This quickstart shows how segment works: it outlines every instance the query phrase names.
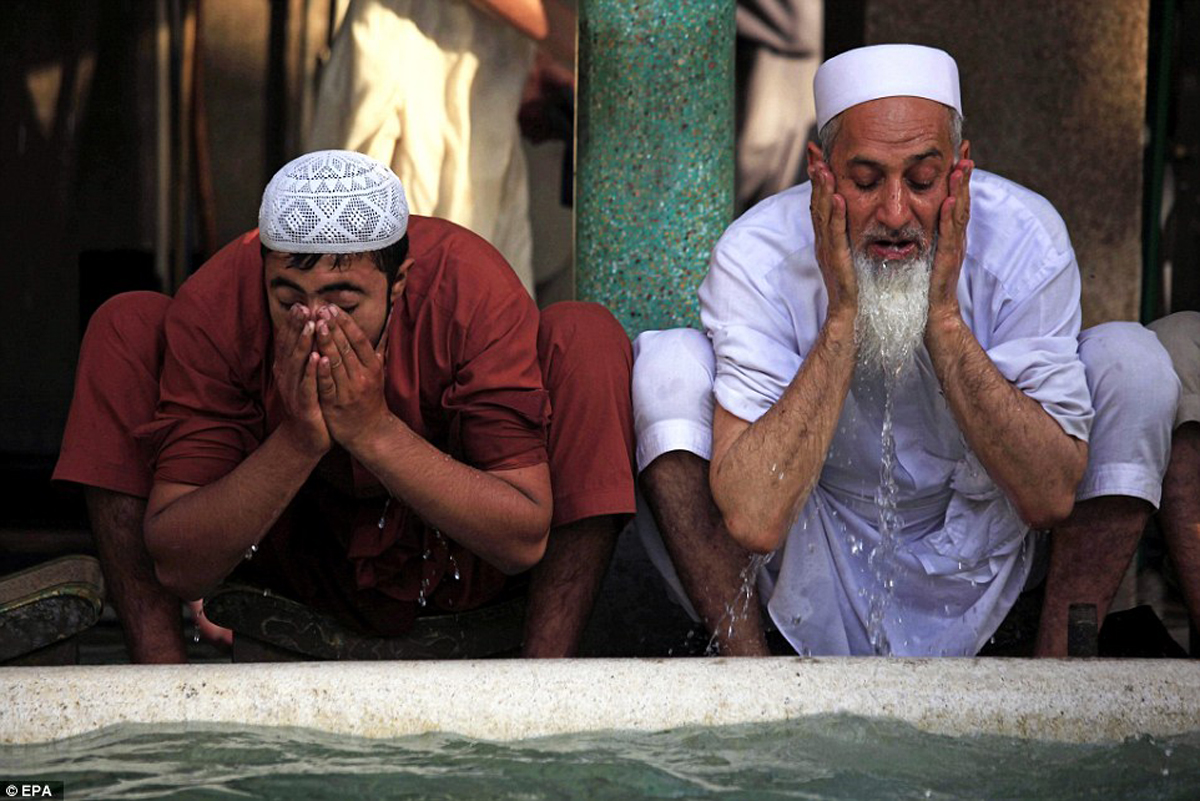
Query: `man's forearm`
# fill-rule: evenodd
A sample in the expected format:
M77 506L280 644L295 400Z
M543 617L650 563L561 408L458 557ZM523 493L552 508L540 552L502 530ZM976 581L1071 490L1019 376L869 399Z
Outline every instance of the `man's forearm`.
M189 490L180 485L155 486L151 494L145 525L146 539L160 582L188 601L201 597L218 584L238 565L247 550L261 540L291 502L321 457L298 447L282 426L271 434L262 445L226 476L209 485Z
M1025 522L1037 528L1049 528L1071 512L1075 490L1088 460L1086 444L1068 435L1041 405L1010 383L998 370L958 314L930 318L925 341L948 404L968 444L989 475L1008 496Z
M542 558L552 515L548 467L544 464L507 472L513 477L513 483L458 461L434 447L398 419L389 415L377 431L355 443L350 452L383 483L390 493L420 516L424 521L508 574L526 570Z
M853 312L828 318L804 364L778 402L757 421L743 428L732 442L723 441L723 429L730 424L717 421L714 430L714 457L710 474L712 493L732 536L745 548L766 553L779 545L820 474L848 391L856 362Z

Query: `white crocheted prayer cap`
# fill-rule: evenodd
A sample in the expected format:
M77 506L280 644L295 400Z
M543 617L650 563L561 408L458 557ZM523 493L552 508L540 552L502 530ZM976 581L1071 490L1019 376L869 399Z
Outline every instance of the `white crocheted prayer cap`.
M820 66L814 78L814 90L818 132L831 119L843 111L861 103L885 97L912 96L933 100L955 109L962 115L958 70L954 59L943 50L912 44L885 44L864 47L848 51L831 58Z
M275 174L265 189L259 214L259 233L262 244L271 250L288 253L354 253L380 250L400 240L406 234L409 212L402 184L392 170L377 160L353 151L325 150L303 155L288 163Z

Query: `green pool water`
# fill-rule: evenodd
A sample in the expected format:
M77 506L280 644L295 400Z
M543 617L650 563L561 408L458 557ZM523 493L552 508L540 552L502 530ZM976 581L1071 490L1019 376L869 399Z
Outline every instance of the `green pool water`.
M0 748L0 779L27 778L65 781L66 798L143 799L155 798L270 799L592 799L955 799L1200 799L1200 732L1169 738L1138 737L1119 743L1092 745L1052 743L987 736L951 737L923 733L903 723L838 715L763 725L681 729L656 733L607 732L498 743L438 734L387 740L364 739L298 729L123 726L52 743Z

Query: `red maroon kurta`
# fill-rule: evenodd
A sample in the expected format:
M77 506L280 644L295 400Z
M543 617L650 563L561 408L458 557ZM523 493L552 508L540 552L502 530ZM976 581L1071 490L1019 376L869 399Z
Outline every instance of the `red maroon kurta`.
M391 411L433 445L482 470L510 469L546 462L550 403L543 376L562 410L551 434L556 525L591 516L633 512L632 435L628 395L629 345L612 315L592 304L560 304L541 316L499 253L478 237L450 222L413 216L409 226L411 267L406 287L389 320L385 393ZM76 393L56 477L144 496L148 479L130 477L146 470L132 464L130 434L141 442L156 480L205 486L231 472L280 423L282 411L271 370L272 344L259 240L254 231L225 247L184 284L173 301L138 292L116 312L97 313L87 335L106 344L83 344ZM500 591L505 579L495 568L428 527L338 447L325 458L242 571L245 577L334 613L367 630L387 635L404 631L425 601L437 609L461 610L484 602ZM128 405L117 386L140 385L134 399L154 393L140 386L162 358L157 410L151 421ZM158 342L155 315L165 316L165 352L130 358L119 354L130 340Z

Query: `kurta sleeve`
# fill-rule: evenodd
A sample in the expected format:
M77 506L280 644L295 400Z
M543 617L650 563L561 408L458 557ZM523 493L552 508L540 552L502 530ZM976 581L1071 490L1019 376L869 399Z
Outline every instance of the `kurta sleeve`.
M1077 352L1081 318L1079 269L1063 222L1049 204L1038 196L1026 201L1028 213L1004 220L1003 246L988 249L992 263L978 263L969 258L963 269L983 281L996 281L988 290L972 292L980 306L974 310L973 328L980 343L1003 376L1041 405L1068 435L1087 441L1094 415L1084 369ZM964 283L960 283L960 300L963 296ZM994 235L993 231L983 231L982 236Z
M810 245L793 254L780 251L769 238L754 238L752 226L742 226L736 241L722 240L714 250L709 273L700 290L702 319L713 345L716 365L714 391L717 402L726 410L747 422L755 422L784 394L814 343L825 314L825 290L821 281L803 266L812 259ZM790 307L784 303L782 298L790 298Z

